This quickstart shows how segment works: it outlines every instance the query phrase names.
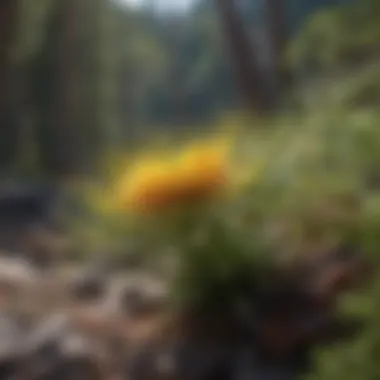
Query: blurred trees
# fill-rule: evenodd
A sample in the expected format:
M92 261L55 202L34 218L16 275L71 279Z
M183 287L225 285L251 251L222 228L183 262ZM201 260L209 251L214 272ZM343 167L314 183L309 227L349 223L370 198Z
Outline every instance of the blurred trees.
M376 105L380 95L379 44L380 40L379 27L380 7L376 0L367 0L359 2L349 1L344 6L327 8L313 15L308 23L303 26L292 43L288 56L293 72L297 72L302 89L301 94L310 105L317 107L321 105L321 101L330 104L339 103L346 106L372 107ZM330 92L327 97L326 91Z
M47 173L62 176L92 171L96 159L112 140L118 141L114 131L118 122L117 117L118 82L119 56L118 47L111 42L118 37L118 24L116 18L112 21L114 29L109 28L110 11L104 1L75 0L75 1L55 1L52 9L46 20L45 32L40 49L32 61L29 78L32 97L36 99L35 108L38 114L35 129L40 148L41 163Z
M69 175L92 171L97 156L112 142L118 141L117 130L120 115L118 101L121 88L119 77L120 65L122 56L120 50L120 24L116 15L117 10L112 8L108 1L77 0L79 1L43 0L35 4L25 0L19 0L16 14L17 24L12 35L15 39L12 52L7 57L12 60L12 75L8 76L10 91L6 95L10 118L4 125L3 130L7 130L7 126L14 131L22 131L17 147L10 148L17 156L16 162L35 175L42 169L42 174L60 178ZM9 139L2 139L9 148ZM2 160L3 169L8 162Z
M240 93L251 107L257 109L273 109L289 97L288 86L298 82L305 86L314 75L325 76L334 68L351 67L366 57L375 57L378 49L377 0L364 0L362 6L351 0L278 1L198 0L187 14L158 14L152 4L140 9L132 9L113 0L41 0L37 3L26 0L1 1L1 16L0 87L1 148L0 165L3 172L64 178L74 174L91 173L96 169L98 158L116 147L128 145L161 125L168 131L180 131L186 124L209 120L221 113L240 105ZM309 15L324 5L349 4L336 7L326 7L308 22ZM291 44L290 64L284 59ZM368 79L373 88L375 81Z

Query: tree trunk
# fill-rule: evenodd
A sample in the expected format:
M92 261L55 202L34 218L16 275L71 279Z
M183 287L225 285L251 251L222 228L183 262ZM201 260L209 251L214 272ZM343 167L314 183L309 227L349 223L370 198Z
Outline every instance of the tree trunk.
M12 160L16 150L17 138L17 132L12 124L11 103L11 76L12 76L10 52L15 25L17 8L17 0L2 0L0 3L0 164L1 166L9 164Z
M285 68L284 55L288 38L288 33L286 21L286 1L282 0L266 0L266 5L268 17L267 21L269 38L272 46L272 52L275 83L276 83L277 94L281 95L288 86L291 80L289 71Z
M83 0L60 0L57 5L56 16L52 21L52 32L56 36L46 36L53 39L47 48L53 49L50 65L52 70L50 79L51 93L51 99L47 99L48 107L45 127L43 133L42 150L44 154L44 165L51 176L56 179L63 179L81 172L88 149L84 140L81 110L83 103L82 95L83 87L81 72L82 46L81 41L83 21L81 17L83 13Z
M242 95L247 107L264 114L271 112L275 109L275 98L270 86L258 64L257 54L251 45L250 40L241 20L235 7L232 0L216 0L220 16L222 26L235 68L235 72Z
M172 25L172 31L173 33L171 38L172 60L172 88L173 106L175 114L175 122L180 123L184 123L188 120L187 105L186 89L185 78L185 74L183 69L183 65L181 61L181 52L183 40L183 27L181 22L177 22Z

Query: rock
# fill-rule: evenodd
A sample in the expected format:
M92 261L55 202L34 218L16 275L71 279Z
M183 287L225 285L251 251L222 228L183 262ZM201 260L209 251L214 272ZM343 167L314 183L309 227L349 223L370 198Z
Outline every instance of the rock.
M0 280L6 280L10 283L29 286L32 283L36 282L38 278L38 273L25 259L16 257L0 257Z
M25 221L32 222L37 220L39 221L44 219L48 216L53 199L52 194L41 189L31 189L19 187L10 189L3 189L0 193L0 220L15 221Z
M7 380L13 378L17 372L17 370L19 366L19 364L16 359L1 359L0 362L0 378L1 380L5 379Z
M52 352L57 350L59 340L67 334L70 330L70 320L67 315L61 313L57 313L44 318L40 318L39 322L35 324L25 340L24 345L24 353L34 353L43 352L48 349L52 348Z
M121 312L132 317L141 317L145 315L150 315L162 311L166 305L168 300L167 290L161 282L149 277L145 278L142 277L138 279L131 279L128 283L120 284L118 291L119 305Z
M20 355L25 340L26 334L25 330L12 315L8 315L2 314L0 317L0 362L7 362L16 358Z
M88 271L75 278L74 280L69 286L69 292L76 300L81 301L99 301L106 295L108 287L108 278L102 273L98 273L94 271Z

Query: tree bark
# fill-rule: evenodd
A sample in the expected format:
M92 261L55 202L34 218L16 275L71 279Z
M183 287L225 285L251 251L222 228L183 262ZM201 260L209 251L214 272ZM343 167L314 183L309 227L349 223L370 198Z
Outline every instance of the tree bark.
M183 36L183 29L181 22L174 22L171 29L173 33L170 41L172 53L172 87L171 91L173 108L175 115L174 121L177 123L184 123L188 120L187 103L185 80L184 81L185 75L183 71L183 66L181 62L181 51Z
M83 106L83 90L82 65L84 47L81 40L83 24L84 0L59 0L52 21L50 33L55 35L46 37L51 39L47 46L49 65L51 71L49 83L51 99L46 99L48 108L41 143L44 167L52 179L62 180L83 172L85 160L89 148L85 140L82 112Z
M286 68L284 60L284 55L288 38L288 33L286 21L286 1L282 0L266 0L268 32L272 47L274 75L276 84L277 94L281 95L286 88L287 88L291 81L290 73Z
M14 33L17 9L17 0L1 0L0 3L0 144L1 149L0 156L0 165L2 166L7 164L12 160L16 150L17 132L12 126L11 113L11 80L12 72L10 51L12 44L12 38Z
M231 54L231 58L235 67L235 71L242 96L245 103L248 108L265 114L273 111L276 105L275 98L270 86L258 64L257 54L251 45L250 40L241 20L240 19L233 0L216 0L223 31Z

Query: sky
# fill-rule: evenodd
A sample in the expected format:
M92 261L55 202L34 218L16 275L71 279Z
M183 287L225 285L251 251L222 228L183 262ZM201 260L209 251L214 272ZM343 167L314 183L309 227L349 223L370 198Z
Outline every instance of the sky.
M181 11L186 10L189 6L191 4L192 0L150 0L150 2L154 3L158 9L162 10L173 11ZM118 0L121 2L132 5L133 6L139 6L144 3L144 0Z

